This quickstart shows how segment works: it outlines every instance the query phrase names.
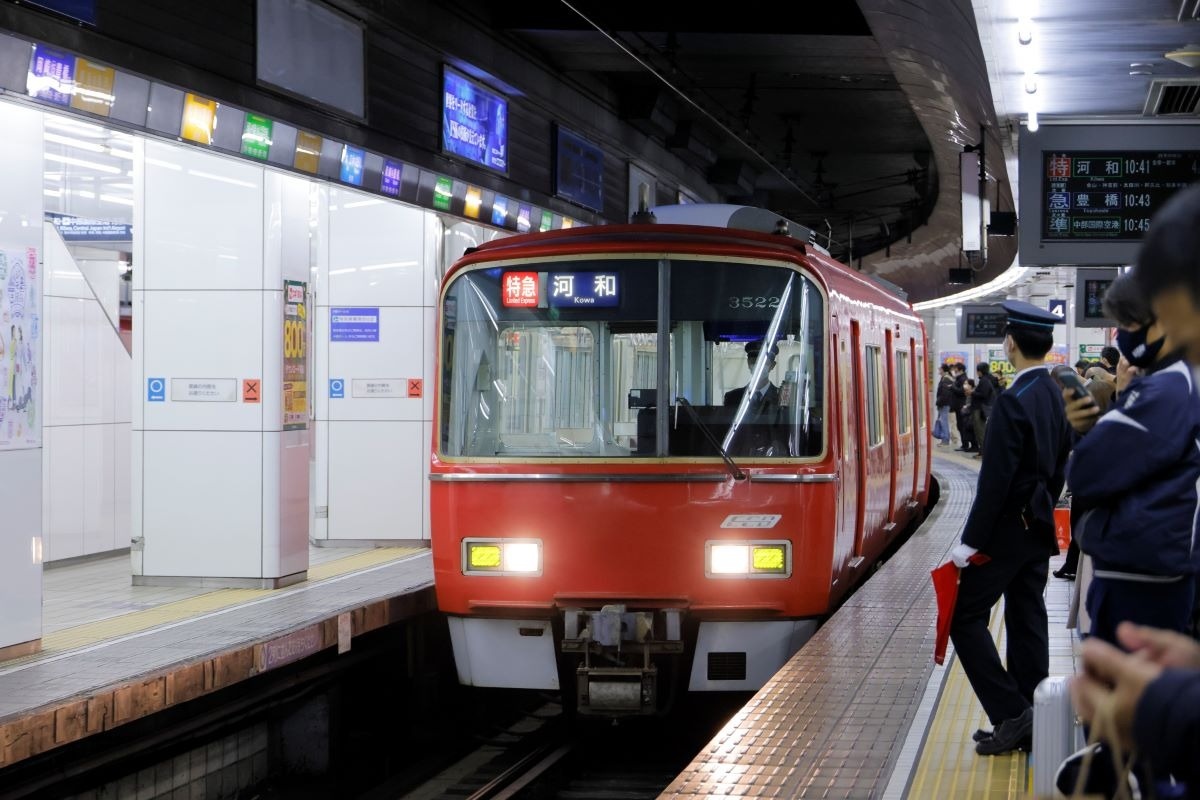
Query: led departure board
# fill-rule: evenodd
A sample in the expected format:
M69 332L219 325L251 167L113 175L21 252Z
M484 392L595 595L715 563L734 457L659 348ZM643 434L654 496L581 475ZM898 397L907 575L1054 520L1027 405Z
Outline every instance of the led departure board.
M1025 266L1042 265L1109 266L1134 263L1155 214L1175 193L1200 180L1200 124L1189 120L1154 120L1123 122L1071 120L1045 121L1033 132L1022 126L1018 146L1019 220L1019 262Z
M983 304L964 304L961 309L958 341L965 343L992 343L1004 341L1007 320L1007 313L1001 305Z
M1156 151L1096 152L1043 152L1044 197L1045 201L1042 235L1045 240L1140 240L1148 229L1153 214L1175 192L1200 179L1200 151L1160 152Z

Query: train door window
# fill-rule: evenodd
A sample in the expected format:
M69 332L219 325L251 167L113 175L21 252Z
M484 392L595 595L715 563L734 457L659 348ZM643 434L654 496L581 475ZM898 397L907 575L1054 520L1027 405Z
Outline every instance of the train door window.
M917 369L914 379L914 394L917 398L918 427L923 430L927 425L926 413L927 406L926 393L920 391L919 387L924 386L923 382L925 379L925 360L923 355L917 357Z
M883 409L882 350L877 346L866 346L865 351L865 382L867 406L867 430L869 446L875 446L882 443L884 436Z
M909 353L901 351L896 353L896 364L895 381L897 388L897 400L898 434L910 433L912 426L911 385L911 374L909 368Z

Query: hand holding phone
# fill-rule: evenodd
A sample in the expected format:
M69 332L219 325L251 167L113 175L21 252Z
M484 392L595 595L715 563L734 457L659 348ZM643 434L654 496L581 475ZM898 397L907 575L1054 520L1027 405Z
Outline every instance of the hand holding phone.
M1091 394L1088 391L1083 381L1073 368L1065 365L1060 365L1053 368L1052 375L1063 388L1071 390L1072 394L1075 399L1091 398Z

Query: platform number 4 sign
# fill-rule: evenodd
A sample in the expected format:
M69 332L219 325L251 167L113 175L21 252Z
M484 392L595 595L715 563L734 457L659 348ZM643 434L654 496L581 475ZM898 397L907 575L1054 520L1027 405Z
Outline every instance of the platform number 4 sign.
M1066 300L1058 299L1050 299L1048 302L1048 311L1060 320L1065 320L1066 314Z

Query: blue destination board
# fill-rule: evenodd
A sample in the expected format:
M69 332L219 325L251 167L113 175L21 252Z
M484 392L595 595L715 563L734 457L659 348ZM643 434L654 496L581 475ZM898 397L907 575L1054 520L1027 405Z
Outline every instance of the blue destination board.
M335 307L330 309L331 317L331 342L379 342L379 307Z
M549 273L547 284L549 307L615 307L619 305L618 278L617 273L585 272L576 273Z

